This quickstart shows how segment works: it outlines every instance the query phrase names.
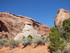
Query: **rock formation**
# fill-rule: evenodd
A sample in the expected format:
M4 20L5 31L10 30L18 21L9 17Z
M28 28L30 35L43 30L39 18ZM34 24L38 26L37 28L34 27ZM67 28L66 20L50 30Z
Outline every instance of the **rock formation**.
M63 21L69 18L70 18L70 12L66 10L62 9L59 9L55 18L55 23L54 21L55 26L59 26L58 25L62 26L63 25Z
M24 36L25 37L28 37L30 35L34 38L37 36L41 36L41 35L37 33L37 31L33 28L32 23L27 22L23 23L25 24L25 26L21 32L17 34L15 38L13 39L16 40L22 40Z
M31 18L24 16L16 15L6 12L1 12L0 15L0 35L7 36L8 38L12 38L16 36L18 34L22 32L25 26L24 22L28 22L34 25L31 26L38 32L36 33L43 35L47 37L49 35L50 31L50 27L46 25L44 25L38 22Z

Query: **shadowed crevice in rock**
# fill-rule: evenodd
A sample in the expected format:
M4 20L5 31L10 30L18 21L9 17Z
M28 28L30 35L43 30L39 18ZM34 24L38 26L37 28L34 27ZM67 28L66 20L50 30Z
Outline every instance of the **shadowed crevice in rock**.
M0 22L0 32L4 31L7 32L8 32L8 29L6 25L1 21Z

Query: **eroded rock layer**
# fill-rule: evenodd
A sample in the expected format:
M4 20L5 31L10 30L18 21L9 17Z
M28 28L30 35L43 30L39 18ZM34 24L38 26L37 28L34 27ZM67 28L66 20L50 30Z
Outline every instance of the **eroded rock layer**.
M16 15L6 12L1 12L0 15L0 35L4 36L8 36L8 38L10 38L14 37L23 30L23 29L25 25L24 26L23 22L29 22L33 24L33 26L32 24L33 28L38 32L36 33L43 35L47 37L49 35L50 31L50 27L46 25L40 24L42 23L37 22L33 19L25 16Z

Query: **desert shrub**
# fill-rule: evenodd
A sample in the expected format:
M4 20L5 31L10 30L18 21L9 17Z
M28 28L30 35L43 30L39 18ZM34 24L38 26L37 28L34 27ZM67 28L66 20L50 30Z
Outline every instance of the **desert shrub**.
M9 39L3 38L1 39L0 40L0 47L1 49L4 45L8 40Z
M19 41L16 41L12 39L10 40L8 40L8 42L10 49L12 49L18 46L19 46Z
M51 28L51 32L49 36L51 42L49 47L52 53L56 53L56 51L61 50L62 51L64 49L65 45L64 44L64 40L61 36L61 32L59 32L59 30L57 28L53 27Z
M70 30L70 19L66 19L68 20L64 20L63 25L65 31L69 32Z
M38 36L32 39L32 43L34 43L35 47L39 45L39 44L43 44L44 45L46 41L46 38L45 40L43 36Z
M46 43L50 43L50 38L46 37L48 38L44 38L44 42Z
M62 35L62 38L66 41L70 43L70 33L64 31Z
M32 41L31 36L24 38L21 43L23 44L21 45L24 45L25 48L26 46L31 44L31 39Z
M49 47L52 53L67 53L69 51L65 49L66 44L65 46L64 42L70 42L70 19L68 19L63 22L63 26L59 26L53 27L51 28L51 32L49 36L51 42Z
M63 24L63 28L64 30L62 36L67 42L70 42L70 19L68 19L64 21Z

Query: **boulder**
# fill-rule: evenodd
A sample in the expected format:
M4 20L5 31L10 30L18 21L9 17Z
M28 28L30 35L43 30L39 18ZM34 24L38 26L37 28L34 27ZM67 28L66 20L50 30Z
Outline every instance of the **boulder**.
M67 10L63 9L59 9L55 18L54 22L55 26L59 26L58 25L62 26L63 25L63 21L70 18L70 12Z

